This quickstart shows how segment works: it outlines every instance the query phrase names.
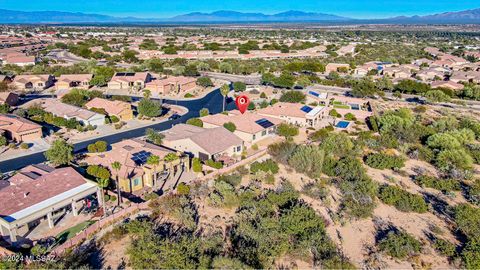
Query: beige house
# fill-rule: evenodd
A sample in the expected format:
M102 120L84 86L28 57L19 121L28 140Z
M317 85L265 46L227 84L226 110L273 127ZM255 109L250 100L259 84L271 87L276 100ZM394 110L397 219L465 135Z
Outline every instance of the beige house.
M36 140L42 138L42 126L16 115L12 114L0 114L0 131L4 131L8 139L13 140L17 142L28 142Z
M28 239L29 232L41 223L47 223L50 228L54 227L57 220L64 218L67 209L72 212L73 216L77 216L82 208L84 199L96 194L98 199L101 194L96 183L87 180L83 177L71 167L66 167L57 169L41 164L31 165L22 169L16 174L0 184L0 228L0 234L4 239L13 244Z
M177 77L174 76L161 79L156 79L146 83L145 88L148 89L154 93L162 94L166 95L171 94L177 94L191 90L196 87L196 79L194 78L181 76Z
M135 73L131 72L117 72L112 78L108 84L108 88L112 89L121 90L135 90L137 91L145 88L145 85L151 81L152 77L150 73L146 72L139 72Z
M315 128L319 127L322 119L328 115L328 111L327 107L323 106L318 106L314 107L297 103L286 103L280 102L262 109L259 109L256 113L260 115L266 116L279 119L291 124L302 127L310 127Z
M132 193L143 190L146 188L159 189L166 180L178 178L182 172L189 171L190 165L188 156L176 151L162 146L158 146L144 141L133 139L129 139L111 145L111 150L105 153L97 154L91 154L84 160L87 164L94 165L100 165L109 169L113 176L117 175L116 170L112 168L112 163L119 162L121 166L118 174L121 190L128 193ZM153 155L158 156L160 160L158 165L151 165L147 163L148 157Z
M325 70L325 71L327 74L333 72L341 72L342 70L347 71L350 69L350 65L349 64L335 63L330 63L326 65Z
M16 75L12 83L15 89L26 91L32 90L34 91L43 90L48 88L54 85L54 77L51 75Z
M98 109L102 109L110 116L114 116L118 117L121 121L126 121L130 120L134 118L133 111L130 103L125 102L116 100L116 101L99 98L95 98L84 105L87 109L91 110L95 108Z
M176 150L191 154L193 156L199 158L203 161L210 159L217 160L223 156L233 157L236 156L240 156L244 148L244 141L237 136L223 127L212 128L210 129L184 124L179 124L161 133L164 134L163 145Z
M62 90L74 88L88 89L90 86L90 82L93 78L93 74L70 74L68 75L61 75L57 80L55 84L56 91L57 90Z
M248 111L242 114L237 110L233 111L230 111L226 114L219 113L221 114L210 115L200 118L203 122L203 128L215 128L224 126L227 123L233 123L236 127L234 134L236 135L245 142L248 147L266 138L271 137L276 135L276 129L279 124L283 122L283 120L271 117L259 115Z

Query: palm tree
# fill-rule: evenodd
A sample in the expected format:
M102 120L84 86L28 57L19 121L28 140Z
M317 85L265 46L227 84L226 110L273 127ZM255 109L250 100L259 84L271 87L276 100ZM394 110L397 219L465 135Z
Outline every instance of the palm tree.
M98 186L102 189L102 204L104 211L103 215L105 216L106 215L105 198L105 188L108 187L110 179L108 178L98 178L97 181Z
M157 177L156 169L160 162L160 157L155 155L150 155L147 160L147 164L153 166L153 171L154 181L153 186L155 186L156 185Z
M122 165L117 161L116 161L111 164L113 169L116 171L116 186L118 197L118 205L119 207L122 202L121 192L119 182L119 170L120 170Z
M224 84L220 89L220 91L223 97L223 110L221 111L225 111L225 103L226 97L230 91L230 86L228 84Z

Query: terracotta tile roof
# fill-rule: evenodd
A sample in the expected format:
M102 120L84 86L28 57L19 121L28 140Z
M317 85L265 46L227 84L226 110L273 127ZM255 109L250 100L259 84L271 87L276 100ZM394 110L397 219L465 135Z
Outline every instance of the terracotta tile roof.
M243 143L243 140L234 134L223 127L208 129L203 128L195 126L184 124L179 124L161 133L165 136L164 141L174 141L188 138L200 147L212 155L226 150L232 147L244 144Z
M52 75L18 75L14 77L14 82L23 83L34 82L41 81L39 82L44 82L48 81L51 76Z
M7 130L13 133L19 133L31 130L37 129L41 129L41 126L29 120L23 118L16 115L10 114L0 114L0 129Z
M3 205L0 209L0 216L8 216L55 196L75 188L87 182L80 174L70 167L56 169L50 172L37 169L32 170L32 165L23 169L9 180L11 182L9 186L0 189L0 205Z
M66 116L67 117L75 117L80 119L87 120L91 118L97 114L97 113L78 107L63 103L57 100L53 99L43 99L40 104L44 110L58 116L62 117Z
M110 115L118 115L122 112L126 110L131 110L131 106L129 103L121 101L113 101L105 99L99 98L94 98L94 99L90 101L84 106L88 108L88 109L95 108L103 108Z
M257 113L262 115L285 116L295 117L300 118L307 118L307 112L302 110L306 105L298 103L286 103L280 102L262 109L258 109ZM314 106L308 106L309 108L313 110Z
M237 110L229 111L229 116L221 113L213 115L209 115L201 118L202 121L216 126L222 126L226 123L231 122L235 124L236 130L244 132L251 134L255 134L264 130L264 128L255 122L262 119L266 119L276 125L281 124L282 120L270 117L266 117L255 113L249 112L248 111L242 114Z
M140 140L129 139L111 145L112 149L108 152L97 155L88 156L84 161L88 164L92 164L101 165L108 168L114 175L116 172L112 167L112 163L118 161L122 165L118 176L125 178L130 178L141 177L144 173L142 166L144 164L137 164L132 158L134 154L144 151L152 155L156 155L163 159L168 153L176 153L175 151Z
M85 81L89 81L93 78L93 74L64 74L57 78L57 81L62 82L75 82L79 81L80 82Z

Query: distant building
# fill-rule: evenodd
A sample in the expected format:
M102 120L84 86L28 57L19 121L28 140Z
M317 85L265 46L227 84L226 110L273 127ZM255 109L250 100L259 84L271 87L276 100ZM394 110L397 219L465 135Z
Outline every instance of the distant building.
M57 78L57 80L55 84L55 88L58 90L75 88L88 89L90 86L90 82L93 78L93 74L71 74L67 75L61 75L61 76Z
M39 125L33 122L13 114L0 114L0 130L4 131L8 139L13 140L17 142L27 142L36 140L42 138L42 126Z
M100 126L105 124L105 115L94 112L86 109L63 103L61 101L54 99L42 99L39 104L44 110L53 114L59 117L69 119L73 118L85 125Z
M453 90L461 90L465 87L463 86L465 85L451 81L435 81L431 83L431 87L434 88L447 88Z
M35 65L36 63L36 57L32 56L28 56L20 54L15 54L13 55L6 55L8 56L3 59L3 64L7 64L16 65L22 67L30 65Z
M27 90L31 90L35 91L42 90L46 89L54 85L54 77L51 75L18 75L16 76L15 76L12 84L16 89L24 91Z
M134 117L132 108L130 103L125 102L121 101L115 101L99 98L94 98L85 105L86 108L90 110L95 108L99 109L103 109L110 116L117 116L120 120L125 121L130 120Z
M56 169L42 164L37 165L31 165L22 169L16 174L5 181L1 179L0 183L0 231L0 235L13 244L28 237L29 232L40 223L46 222L51 229L55 226L55 220L63 218L67 209L72 211L73 216L77 216L83 205L83 200L95 194L101 196L97 184L86 179L72 168L68 167Z
M157 93L166 95L171 94L177 94L191 90L196 87L196 79L194 78L181 76L177 77L174 76L161 79L156 79L146 83L145 88L153 92L157 92Z
M147 72L139 72L135 73L131 72L117 72L112 78L108 84L108 88L112 89L129 90L140 90L144 88L146 84L150 82L152 78L151 74Z
M179 124L161 133L165 136L163 140L163 145L176 150L188 153L204 161L210 159L216 160L222 156L226 156L231 157L236 156L240 156L244 148L244 141L237 136L223 127L219 127L210 129L184 124Z
M350 65L348 64L332 63L326 64L325 71L327 74L333 72L339 72L343 70L349 71L348 70L350 69Z

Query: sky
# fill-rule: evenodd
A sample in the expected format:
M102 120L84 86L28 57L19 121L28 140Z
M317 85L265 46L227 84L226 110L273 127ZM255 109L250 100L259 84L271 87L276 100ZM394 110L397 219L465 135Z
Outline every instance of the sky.
M327 13L355 18L381 18L404 15L408 16L415 15L423 15L451 11L459 11L469 9L480 8L480 0L292 0L162 0L0 0L0 9L6 9L26 11L43 11L48 10L103 14L117 16L131 16L147 18L163 18L193 12L210 12L220 10L231 10L245 12L261 12L267 14L271 14L291 10Z

